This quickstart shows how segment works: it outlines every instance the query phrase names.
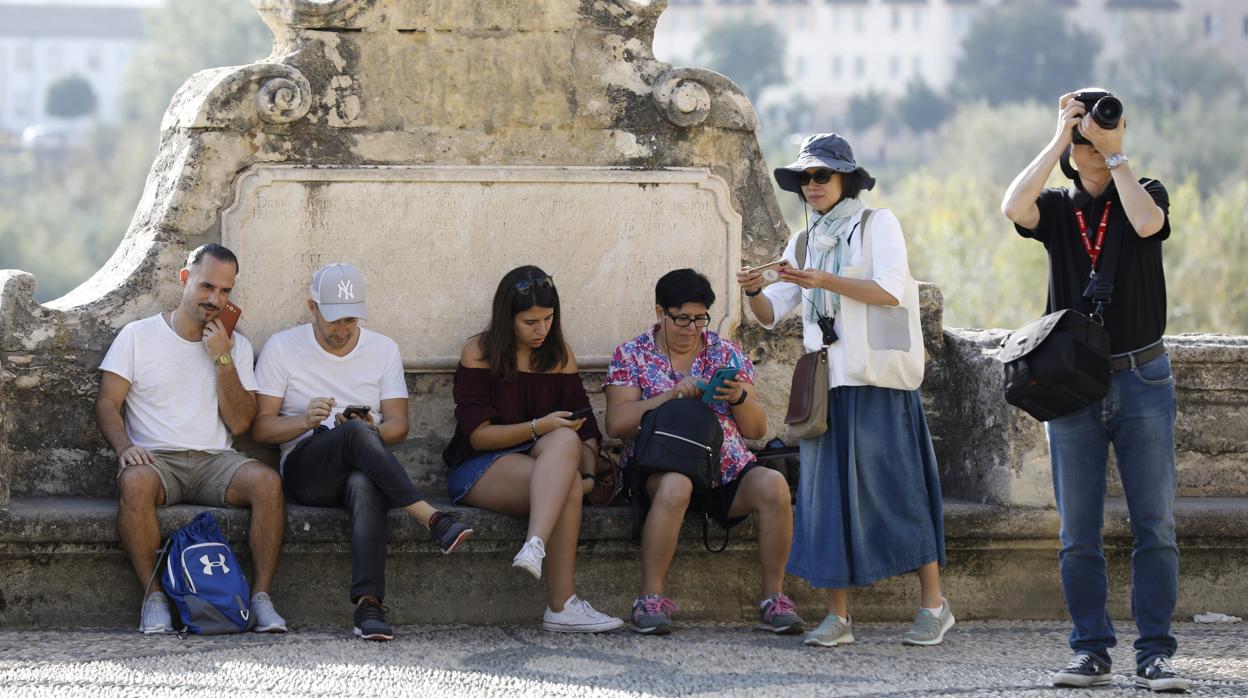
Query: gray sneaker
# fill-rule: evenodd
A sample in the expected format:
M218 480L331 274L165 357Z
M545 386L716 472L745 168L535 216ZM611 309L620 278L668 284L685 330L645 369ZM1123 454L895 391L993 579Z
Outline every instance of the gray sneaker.
M903 637L903 644L918 646L930 646L940 644L945 634L956 622L947 601L942 598L942 605L939 613L935 614L921 607L917 612L911 628Z
M828 613L819 626L807 634L804 644L810 646L834 647L843 644L849 644L854 642L852 626L852 618L843 621L834 613Z
M672 629L671 613L679 610L676 604L669 599L658 594L648 594L636 598L633 603L630 614L630 629L637 633L655 635L668 635Z
M789 597L781 592L777 592L762 602L760 606L760 622L755 628L785 635L803 634L804 626L804 621L798 614L792 601Z
M287 632L286 621L276 611L267 592L256 592L251 599L251 611L256 620L254 632L266 632L283 633Z
M139 630L146 635L152 634L173 633L171 616L167 598L162 591L157 590L148 595L141 608L141 620Z

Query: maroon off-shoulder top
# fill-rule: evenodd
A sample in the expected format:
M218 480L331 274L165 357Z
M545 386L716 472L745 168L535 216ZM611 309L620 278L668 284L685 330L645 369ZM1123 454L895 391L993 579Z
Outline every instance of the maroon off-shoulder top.
M442 456L447 465L453 467L479 454L469 443L469 435L484 422L499 425L525 423L560 410L573 411L591 406L578 373L540 373L520 372L516 377L506 381L497 381L489 368L467 368L460 363L455 371L453 393L455 408L456 431ZM582 440L601 439L601 432L592 413L577 432Z

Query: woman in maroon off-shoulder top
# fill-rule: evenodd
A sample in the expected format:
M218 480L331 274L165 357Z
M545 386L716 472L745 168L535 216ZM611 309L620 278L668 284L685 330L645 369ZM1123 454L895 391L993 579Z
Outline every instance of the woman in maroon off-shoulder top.
M601 435L577 370L575 358L562 336L558 295L551 277L534 265L514 269L502 278L494 297L490 322L485 332L470 339L463 349L454 382L456 432L442 456L451 469L447 484L452 501L489 510L529 517L525 543L511 564L540 579L545 568L549 601L543 624L546 629L563 632L600 632L620 627L624 621L600 613L574 594L575 552L581 521L581 502L586 490L581 473L592 474L596 465L596 452Z

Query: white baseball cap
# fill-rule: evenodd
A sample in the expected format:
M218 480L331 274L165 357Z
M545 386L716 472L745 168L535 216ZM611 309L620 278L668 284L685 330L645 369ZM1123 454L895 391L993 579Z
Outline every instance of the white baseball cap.
M322 316L328 321L333 322L349 316L366 320L368 316L365 301L365 288L363 276L353 265L345 263L332 263L322 267L314 273L310 289L311 299L318 304Z

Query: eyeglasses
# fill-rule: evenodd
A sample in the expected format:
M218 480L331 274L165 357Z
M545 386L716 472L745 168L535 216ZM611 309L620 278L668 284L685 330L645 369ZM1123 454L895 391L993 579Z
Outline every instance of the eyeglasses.
M704 328L710 325L711 320L711 316L707 314L690 317L685 315L675 316L669 311L664 310L665 314L669 317L676 326L684 328L692 326L699 328Z
M531 277L515 282L514 287L516 291L523 295L527 295L532 291L534 287L542 287L550 289L554 288L552 277L549 275L536 278Z
M813 173L801 172L797 177L799 185L803 187L808 185L812 180L816 183L821 184L827 184L831 179L835 173L831 170L827 169L820 169Z

